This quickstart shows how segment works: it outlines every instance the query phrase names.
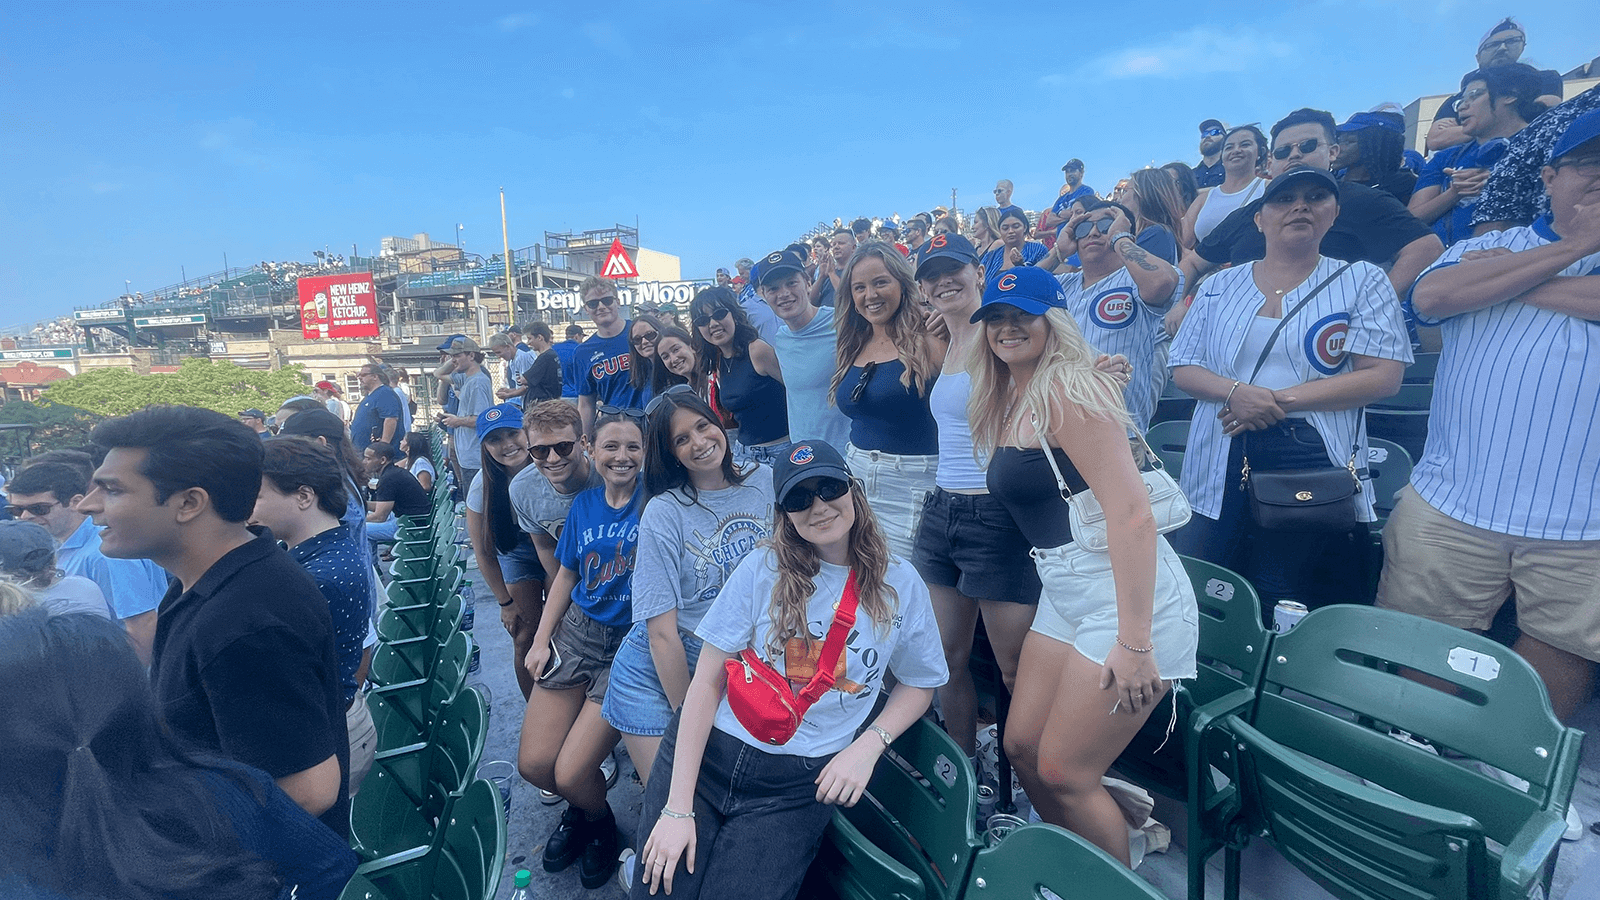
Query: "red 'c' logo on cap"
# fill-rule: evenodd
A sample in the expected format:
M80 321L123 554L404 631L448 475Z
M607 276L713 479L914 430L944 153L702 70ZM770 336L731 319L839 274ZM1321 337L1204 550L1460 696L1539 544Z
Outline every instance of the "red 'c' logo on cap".
M997 282L998 289L1002 291L1007 291L1011 290L1016 286L1017 276L1013 273L1007 273L1000 278Z
M935 236L934 236L930 243L930 247L933 249L943 248L948 242L946 233L941 233Z

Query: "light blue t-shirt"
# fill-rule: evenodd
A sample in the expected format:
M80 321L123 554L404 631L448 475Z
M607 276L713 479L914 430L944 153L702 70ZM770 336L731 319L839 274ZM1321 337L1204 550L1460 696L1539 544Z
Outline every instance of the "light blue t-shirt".
M118 618L130 618L156 609L168 589L169 575L148 559L119 559L106 557L101 551L100 532L91 519L85 518L78 528L59 547L57 557L58 565L66 574L84 577L98 585Z
M771 340L783 372L787 397L789 436L792 441L821 440L842 451L849 439L850 421L838 408L829 402L829 387L835 368L836 351L835 310L831 307L818 307L812 320L798 333L792 332L787 324L780 322Z

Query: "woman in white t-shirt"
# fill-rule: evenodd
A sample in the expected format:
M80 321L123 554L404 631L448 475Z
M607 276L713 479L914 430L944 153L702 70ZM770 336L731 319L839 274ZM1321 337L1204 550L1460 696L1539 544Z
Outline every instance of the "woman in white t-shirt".
M890 555L866 500L838 451L824 443L802 441L776 461L774 491L781 509L770 545L747 556L734 571L695 632L705 643L682 709L662 739L640 817L640 877L632 881L630 896L639 900L664 887L674 896L794 898L835 806L858 802L880 757L891 741L921 715L948 674L926 587L908 563ZM748 648L783 670L791 683L810 681L849 577L854 576L859 606L856 622L839 659L837 681L807 711L792 739L777 745L762 743L743 726L727 702L726 662ZM897 681L876 720L866 723L890 671Z
M427 434L420 432L409 432L404 439L403 446L406 452L406 458L395 464L407 469L425 490L431 493L437 474L431 458L431 443Z

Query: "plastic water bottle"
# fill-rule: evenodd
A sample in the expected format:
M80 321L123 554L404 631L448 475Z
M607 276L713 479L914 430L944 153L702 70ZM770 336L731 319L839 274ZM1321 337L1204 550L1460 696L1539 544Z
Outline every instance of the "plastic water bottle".
M462 605L461 631L472 631L475 619L475 598L471 580L464 583L460 593Z
M511 896L511 900L531 900L530 888L531 878L531 871L522 868L514 873L514 890Z

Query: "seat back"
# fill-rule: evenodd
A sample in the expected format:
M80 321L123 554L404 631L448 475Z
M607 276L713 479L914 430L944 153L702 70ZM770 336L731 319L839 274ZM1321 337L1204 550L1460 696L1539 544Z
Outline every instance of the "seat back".
M1262 625L1259 597L1251 584L1236 572L1197 559L1181 558L1193 585L1200 615L1197 678L1170 691L1116 761L1115 768L1131 780L1151 790L1178 799L1187 799L1188 786L1184 739L1193 710L1241 690L1254 691L1261 678L1272 636ZM1170 704L1177 704L1176 728L1170 737L1166 729L1173 717Z
M379 890L376 885L360 874L355 874L347 884L339 896L339 900L390 900L390 898Z
M920 877L896 859L913 851L902 830L894 826L866 796L854 807L836 809L825 832L822 844L809 870L800 896L836 898L840 900L925 900L930 896Z
M1044 889L1065 900L1161 900L1165 896L1113 857L1074 834L1050 824L1032 824L1014 830L996 846L978 852L967 881L965 897L971 900L1045 900Z
M452 803L446 820L441 823L441 836L424 854L408 853L372 860L358 868L358 874L366 879L375 890L388 897L427 898L434 900L491 900L497 891L506 850L506 819L498 791L490 781L479 779L469 784L460 797Z
M1378 527L1391 515L1396 503L1396 495L1408 482L1415 462L1405 448L1391 441L1379 438L1369 438L1368 468L1372 476L1371 486Z
M1253 832L1264 834L1284 857L1337 897L1394 900L1466 900L1483 897L1484 875L1489 871L1483 829L1471 816L1416 802L1344 777L1303 757L1231 716L1223 721L1232 738L1237 759L1237 773L1243 787L1245 821ZM1396 741L1388 741L1397 750L1412 750Z
M1172 477L1176 480L1181 476L1181 469L1191 425L1188 419L1161 422L1151 427L1146 436L1146 441Z
M1311 612L1291 631L1275 638L1251 724L1270 739L1419 802L1455 811L1475 819L1491 839L1506 845L1536 811L1563 813L1575 779L1580 733L1563 727L1553 714L1545 688L1533 668L1507 648L1480 635L1396 611L1338 604ZM1436 748L1498 768L1529 782L1526 793L1459 761L1390 737L1396 728Z
M1365 414L1368 436L1395 442L1403 447L1413 460L1420 459L1426 440L1433 387L1431 383L1403 384L1396 395L1367 405Z
M916 853L898 860L921 877L929 897L958 897L965 881L966 871L981 842L975 830L977 787L974 770L952 739L928 719L918 719L884 752L868 785L868 793L885 814L906 832Z
M1403 384L1431 384L1435 378L1440 356L1438 352L1416 353L1413 362L1405 368L1403 376Z
M373 696L381 698L384 722L379 731L380 737L403 730L427 736L442 706L455 698L465 684L472 647L471 638L464 632L456 631L439 652L431 678L376 685L369 694L369 703L373 708L376 725L379 715L379 705L370 703ZM386 720L396 715L406 721L404 726ZM380 651L387 649L380 645Z

